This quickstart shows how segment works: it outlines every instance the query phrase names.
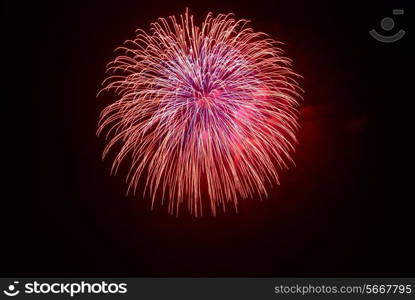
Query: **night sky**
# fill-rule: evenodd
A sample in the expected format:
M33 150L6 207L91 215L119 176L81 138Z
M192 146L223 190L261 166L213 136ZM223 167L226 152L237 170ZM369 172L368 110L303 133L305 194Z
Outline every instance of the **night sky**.
M1 276L147 276L239 276L321 277L342 276L415 276L413 253L414 211L412 154L410 147L414 135L413 114L413 73L408 66L413 59L413 31L408 21L413 15L414 1L380 1L364 4L359 1L183 1L119 1L17 1L3 6L4 17L12 34L14 63L11 89L12 125L5 135L12 140L4 145L13 155L2 158L12 167L6 171L6 189L11 191L2 197L4 229L2 246L9 254L2 257L0 271ZM200 23L207 13L235 13L235 17L250 19L255 30L265 32L284 43L285 54L293 60L293 69L304 77L300 83L305 92L300 121L299 144L295 155L296 167L281 173L281 185L271 189L267 200L252 199L240 202L238 214L230 210L214 218L208 215L195 219L183 209L179 218L169 215L165 206L150 212L150 199L126 195L125 172L110 177L111 160L100 161L105 142L95 134L99 111L114 100L109 93L97 100L96 95L104 78L105 65L115 56L113 50L125 40L133 38L136 28L149 29L149 23L160 17L183 13L187 6ZM393 16L395 23L394 34L401 28L408 32L403 39L393 44L381 44L369 36L370 29L386 34L379 26L383 17L391 16L394 8L405 8L404 16Z

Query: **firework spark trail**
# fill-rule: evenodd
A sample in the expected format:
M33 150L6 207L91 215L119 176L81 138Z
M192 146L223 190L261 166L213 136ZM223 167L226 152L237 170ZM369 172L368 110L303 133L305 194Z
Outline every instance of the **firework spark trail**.
M214 216L218 207L230 202L237 206L238 199L267 195L266 184L278 183L278 169L286 168L293 163L290 155L294 150L298 126L297 117L301 90L295 79L299 76L292 71L290 60L282 55L282 50L277 47L278 43L263 33L255 32L247 25L249 21L233 19L232 14L215 16L209 13L201 26L196 26L191 15L187 11L179 17L159 18L157 22L151 24L150 34L138 29L135 40L129 40L116 50L122 53L106 66L109 73L113 73L104 80L102 91L113 91L119 99L107 107L101 112L97 135L105 132L108 142L103 154L104 158L115 145L121 148L114 159L112 171L116 173L122 161L128 160L129 170L126 179L129 191L135 192L141 177L146 173L144 194L149 192L154 206L158 194L167 199L169 212L177 214L181 204L186 203L190 212L196 216L202 215L203 201L207 201Z

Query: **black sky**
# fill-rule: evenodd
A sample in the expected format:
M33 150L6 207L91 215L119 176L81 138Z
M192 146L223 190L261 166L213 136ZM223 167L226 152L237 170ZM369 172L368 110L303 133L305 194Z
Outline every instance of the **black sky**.
M412 30L409 23L414 7L411 1L380 1L363 4L359 1L146 1L119 1L18 1L5 7L5 19L12 32L15 63L12 89L13 127L10 144L14 159L4 158L13 168L6 174L10 195L2 199L5 204L4 247L12 254L3 257L0 269L1 276L321 276L415 276L412 240L414 226L410 144L413 137L413 114L410 108L413 101L411 62ZM285 44L286 55L293 59L293 68L305 78L300 82L305 91L296 160L297 166L282 174L280 187L272 188L270 198L260 203L257 199L242 202L238 215L231 211L224 215L195 219L185 213L179 218L168 215L164 207L149 213L149 200L125 195L126 187L123 176L109 176L110 162L99 159L105 142L94 135L99 111L112 100L110 96L95 98L104 75L105 65L113 56L113 50L125 40L133 37L135 28L148 29L148 24L158 17L182 13L187 6L200 22L207 12L234 12L237 18L250 19L255 30L264 31ZM407 35L395 44L382 44L370 38L368 31L374 28L381 32L379 21L386 16L390 16L393 8L405 8L405 16L395 17L396 28L407 29Z

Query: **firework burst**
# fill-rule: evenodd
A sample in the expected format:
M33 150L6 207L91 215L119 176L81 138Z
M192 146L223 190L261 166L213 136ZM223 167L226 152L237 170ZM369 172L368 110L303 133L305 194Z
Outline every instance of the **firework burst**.
M231 14L208 15L200 27L194 24L193 17L187 11L178 17L160 18L151 25L150 34L138 29L135 39L126 41L122 47L116 48L119 54L106 68L110 74L103 82L103 91L113 91L118 99L101 112L97 134L105 132L108 142L103 154L104 158L112 148L117 149L111 172L116 173L123 160L130 166L126 179L129 192L136 192L140 178L145 183L144 194L149 193L154 206L156 199L166 199L169 212L178 214L180 204L185 204L193 215L199 216L207 206L215 216L219 207L225 208L227 203L233 203L236 208L239 199L267 196L268 185L278 184L278 170L288 167L294 163L291 157L296 141L298 110L301 90L295 79L299 76L291 70L291 61L285 57L277 42L261 32L256 32L248 26L248 20L235 20Z

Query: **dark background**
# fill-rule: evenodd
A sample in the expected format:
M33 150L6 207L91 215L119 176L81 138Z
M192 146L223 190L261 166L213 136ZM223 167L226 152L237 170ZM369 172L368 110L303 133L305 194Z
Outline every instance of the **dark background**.
M12 191L2 197L4 229L1 246L7 253L1 257L0 276L327 276L415 276L412 241L414 225L413 169L410 165L412 154L409 149L413 138L413 72L409 68L414 52L410 47L413 40L413 28L409 28L409 19L413 17L413 1L375 1L364 4L359 1L196 1L118 1L17 1L3 6L3 19L12 33L13 68L12 101L12 130L6 130L12 141L4 146L13 152L3 160L12 166L6 173L5 186ZM240 202L238 214L231 210L214 218L210 216L194 219L183 210L179 218L169 215L163 207L150 212L148 199L125 195L124 176L109 176L110 161L100 161L104 140L95 136L98 112L112 101L110 95L95 99L104 75L105 65L114 56L113 49L133 36L136 28L148 29L150 23L158 17L182 13L187 5L200 22L207 12L234 12L237 18L249 18L255 30L266 32L285 43L286 54L294 60L294 70L305 77L300 83L305 90L295 168L281 174L281 186L273 188L269 199L261 202L257 199ZM408 32L403 39L393 44L382 44L371 38L367 32L374 28L385 34L379 26L381 18L392 15L393 8L405 8L405 16L394 16L396 26L392 33L401 28Z

